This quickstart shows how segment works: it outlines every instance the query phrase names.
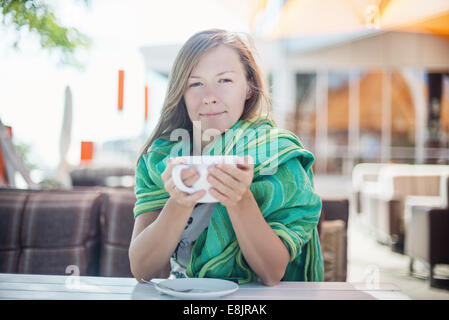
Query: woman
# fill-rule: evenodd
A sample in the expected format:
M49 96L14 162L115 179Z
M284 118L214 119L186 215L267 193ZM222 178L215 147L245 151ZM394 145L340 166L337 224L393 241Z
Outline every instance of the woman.
M276 285L280 280L311 281L323 281L323 265L317 230L317 225L321 210L321 200L314 191L312 169L313 155L304 149L297 137L289 131L277 128L269 115L269 101L258 66L248 45L235 33L214 29L196 33L182 47L174 63L169 79L168 89L158 124L139 157L136 172L136 204L134 208L135 222L129 253L131 271L139 282L155 277L207 277L236 279L241 283L260 280L264 285ZM205 191L189 194L177 190L171 178L171 170L181 161L176 157L187 153L195 155L230 154L241 156L237 167L224 164L209 167L208 181L212 184L211 194L220 202L201 204L197 203ZM195 168L183 170L181 179L190 187L199 177ZM187 132L194 141L173 139L173 134L180 131Z

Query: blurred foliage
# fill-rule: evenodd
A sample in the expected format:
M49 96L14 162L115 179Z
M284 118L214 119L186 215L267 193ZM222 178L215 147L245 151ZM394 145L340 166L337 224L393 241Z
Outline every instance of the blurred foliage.
M23 160L26 166L30 172L34 170L39 170L41 169L37 163L31 160L32 145L24 142L15 142L14 145L20 156ZM47 190L58 189L67 189L63 184L54 178L45 178L42 180L37 182L40 188Z
M66 189L63 184L56 180L47 178L43 180L38 183L41 188L46 190L59 189Z
M26 166L29 170L30 171L37 169L38 169L38 165L31 160L30 161L30 156L32 147L31 145L23 142L17 142L19 143L14 143L15 148L16 148L24 162Z
M61 63L78 67L82 67L82 65L75 57L76 48L88 48L90 45L90 39L75 28L66 27L61 25L55 16L51 7L42 0L0 0L0 13L1 23L5 26L14 26L17 32L17 40L11 45L18 49L20 40L20 32L23 28L27 28L30 32L35 33L39 36L41 48L51 51L60 51L61 55ZM90 0L76 0L84 5L89 5Z

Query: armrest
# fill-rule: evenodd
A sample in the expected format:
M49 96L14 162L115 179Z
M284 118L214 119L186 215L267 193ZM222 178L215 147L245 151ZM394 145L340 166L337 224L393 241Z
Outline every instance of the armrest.
M437 196L407 196L405 200L405 206L417 206L422 207L427 209L436 208L442 208L443 204L441 197Z
M449 207L444 209L432 209L428 211L429 216L430 236L430 249L431 263L434 264L442 263L443 264L449 264Z
M423 205L410 205L406 207L406 253L412 257L422 259L432 265L440 263L449 263L449 209L435 208Z
M349 215L349 199L322 199L322 210L324 217L324 221L337 220L343 220L347 227Z
M405 254L413 258L417 258L429 262L430 258L430 253L429 246L430 238L429 213L430 207L420 206L414 206L408 205L405 209Z

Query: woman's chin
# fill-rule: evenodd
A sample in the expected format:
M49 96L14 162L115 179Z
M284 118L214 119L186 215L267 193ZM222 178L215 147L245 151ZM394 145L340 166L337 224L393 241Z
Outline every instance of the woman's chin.
M225 131L224 124L222 120L220 124L217 120L217 122L208 121L207 123L202 124L202 132L208 135L213 136L217 136L223 134Z
M231 121L224 119L202 119L199 123L199 121L194 123L194 129L196 130L200 129L203 135L210 137L219 136L226 132L226 130L232 127Z
M222 135L225 131L220 128L214 127L209 127L211 128L207 128L202 131L203 136L203 140L205 138L213 137L216 137Z

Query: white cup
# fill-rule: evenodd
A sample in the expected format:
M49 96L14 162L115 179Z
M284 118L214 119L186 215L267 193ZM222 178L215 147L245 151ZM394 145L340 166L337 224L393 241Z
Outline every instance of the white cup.
M208 174L207 168L212 165L215 165L219 163L225 163L230 164L236 167L237 163L238 156L226 156L191 156L179 157L185 159L185 164L180 164L175 166L172 171L172 178L177 188L182 191L186 192L190 194L196 192L200 190L205 190L206 194L197 202L204 203L208 203L219 202L209 192L211 185L207 180ZM181 178L181 171L184 169L191 167L191 166L195 166L201 177L190 187L186 186L183 182Z

